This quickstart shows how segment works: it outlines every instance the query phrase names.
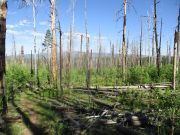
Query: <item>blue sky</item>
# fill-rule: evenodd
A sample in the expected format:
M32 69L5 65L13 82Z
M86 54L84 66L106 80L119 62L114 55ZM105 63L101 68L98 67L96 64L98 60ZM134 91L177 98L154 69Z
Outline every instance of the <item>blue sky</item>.
M105 51L108 52L110 47L109 42L116 44L116 51L118 47L119 48L122 37L122 27L123 17L117 23L117 12L122 9L123 0L87 0L87 10L88 32L90 36L90 46L94 52L97 50L99 29L100 29L102 37L102 44ZM33 39L32 6L25 7L20 9L16 0L8 0L7 28L6 52L9 56L12 52L13 45L12 36L14 33L17 47L17 53L21 52L20 51L20 46L23 45L25 49L25 53L30 53L30 50L33 50ZM160 21L162 17L163 23L162 48L162 52L165 53L166 51L166 44L167 40L171 41L172 46L173 44L173 34L177 24L178 11L180 0L161 0L157 6L158 22L158 28L160 28ZM128 32L130 42L134 40L139 42L140 28L141 16L146 16L147 14L152 15L153 6L153 0L129 0L129 4L127 12L127 34ZM45 2L41 4L37 4L37 43L38 48L42 48L42 44L46 30L50 27L50 7L49 0L45 0ZM58 13L58 17L60 20L62 29L64 34L63 38L63 42L64 50L66 50L67 44L67 34L69 30L70 24L72 21L71 6L70 4L71 0L57 0L56 6ZM75 14L74 27L75 33L83 33L85 32L84 19L84 0L76 0L75 9ZM148 37L147 30L147 18L143 18L143 49L145 54L145 47L147 50L147 41ZM80 37L76 34L74 38L74 50L79 50L79 45ZM153 35L151 31L150 36ZM121 16L122 12L118 15Z

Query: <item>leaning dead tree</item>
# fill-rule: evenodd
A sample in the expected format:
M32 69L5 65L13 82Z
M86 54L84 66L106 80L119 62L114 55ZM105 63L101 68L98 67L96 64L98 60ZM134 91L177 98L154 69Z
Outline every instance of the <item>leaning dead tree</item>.
M0 30L0 96L2 99L2 114L6 114L7 110L6 91L5 93L5 80L4 82L5 78L4 76L5 74L5 49L6 33L6 24L7 2L6 0L1 0L0 3L0 27L1 25Z
M126 66L126 19L127 5L127 0L124 0L124 4L123 2L124 6L124 11L123 24L123 28L122 43L122 64L123 76L123 80L125 80Z

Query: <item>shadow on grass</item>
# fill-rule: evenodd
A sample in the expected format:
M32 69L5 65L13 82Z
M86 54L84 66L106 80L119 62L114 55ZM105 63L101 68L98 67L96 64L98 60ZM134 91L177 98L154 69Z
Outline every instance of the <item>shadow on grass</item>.
M31 130L34 135L49 135L47 134L49 133L45 132L45 129L38 127L34 124L33 124L27 115L22 111L20 107L18 107L14 101L14 98L11 103L12 103L12 104L15 108L16 110L21 116L24 123L27 127L28 128Z

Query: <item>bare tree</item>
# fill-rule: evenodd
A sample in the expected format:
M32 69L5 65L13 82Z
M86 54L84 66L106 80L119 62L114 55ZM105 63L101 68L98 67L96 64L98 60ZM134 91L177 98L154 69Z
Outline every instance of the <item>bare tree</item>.
M143 32L142 34L142 26L143 28L142 24L143 25L141 20L141 25L140 38L140 65L142 68L142 38L143 34L142 36Z
M175 31L174 38L174 51L173 64L173 88L175 91L176 87L176 82L177 68L177 49L178 37L178 33L179 32Z
M161 46L162 34L162 18L161 20L161 25L160 30L160 34L159 47L159 56L158 61L160 67L161 65Z
M55 6L56 0L50 0L51 6L51 29L52 33L51 31L52 35L52 70L53 76L53 80L56 84L57 78L57 50L56 35L56 12L55 8L56 10Z
M122 62L123 76L123 80L125 80L126 66L126 19L127 5L127 0L124 0L124 4L123 2L124 6L124 15L123 24L123 28L122 43Z
M14 52L13 51L14 62L16 62L16 46L15 37L13 33L12 37L13 43L13 50Z
M85 19L85 27L86 41L86 86L88 90L90 86L90 73L89 58L89 40L87 28L87 1L85 0L85 7L84 11Z
M83 35L81 33L80 38L80 49L79 62L79 67L82 66L82 56L83 58L82 53L82 49L83 39Z
M177 39L178 37L177 44L177 72L179 68L179 58L180 44L180 8L179 6L179 10L178 21L178 25L177 30L178 28L178 32Z
M20 60L21 64L24 64L24 48L25 47L21 46L21 56Z
M62 74L63 64L63 60L62 47L62 32L60 24L60 22L58 19L58 23L59 27L58 25L59 29L58 27L59 33L59 47L60 57L59 61L60 59L60 67L59 65L60 70L59 68L60 74L60 83L61 95L63 95L62 81Z
M32 50L31 51L31 68L30 71L32 77L33 75L33 61Z
M33 14L33 26L34 34L33 32L34 39L33 43L34 41L34 67L35 79L37 82L37 56L36 52L37 54L36 49L36 9L35 0L32 0Z
M5 85L5 79L4 74L5 76L5 49L6 33L6 24L7 2L6 0L1 0L0 3L0 27L1 25L0 30L0 95L2 98L2 114L6 114L7 110L7 102L6 98Z
M157 26L157 11L156 7L158 3L157 4L156 0L154 0L154 31L155 37L156 51L156 63L158 74L159 77L160 75L160 48L158 42Z
M100 27L99 29L99 41L98 39L99 47L98 53L97 66L97 73L99 73L101 69L101 57L102 49L101 40L101 36Z

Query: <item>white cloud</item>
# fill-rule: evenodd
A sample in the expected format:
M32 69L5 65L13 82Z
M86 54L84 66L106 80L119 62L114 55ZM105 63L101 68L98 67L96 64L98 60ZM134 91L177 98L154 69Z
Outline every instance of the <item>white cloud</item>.
M34 34L38 37L43 37L44 35L44 33L36 32L34 33L33 31L32 34L33 36Z
M7 29L13 29L18 27L18 25L14 25L8 24L6 25L7 27Z
M21 35L19 34L22 34L18 31L7 29L7 34Z
M38 23L40 24L39 25L45 26L49 24L48 23L47 21L42 21Z
M23 26L28 26L33 23L29 21L24 19L25 20L20 20L18 24L18 25Z
M8 11L8 15L14 15L18 12L13 11Z
M83 35L84 38L86 35L86 33L75 32L74 34L73 32L73 37L77 37L78 36ZM70 34L69 32L65 32L64 34L63 32L63 36L67 37L71 35ZM90 38L90 35L88 33L87 36L88 37Z

